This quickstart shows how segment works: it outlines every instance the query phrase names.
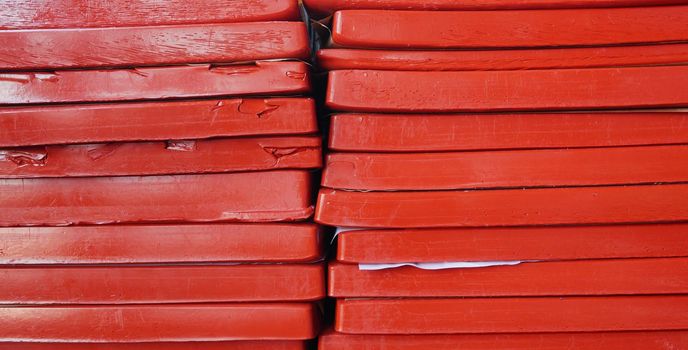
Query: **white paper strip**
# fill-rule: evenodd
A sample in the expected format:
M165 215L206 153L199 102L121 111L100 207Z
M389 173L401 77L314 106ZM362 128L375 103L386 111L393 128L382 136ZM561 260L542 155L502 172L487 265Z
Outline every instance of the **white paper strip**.
M528 261L484 261L480 262L449 262L427 263L391 263L369 264L359 264L359 270L370 271L397 268L405 266L410 266L426 270L439 270L446 269L469 268L477 268L499 266L511 266L520 264Z

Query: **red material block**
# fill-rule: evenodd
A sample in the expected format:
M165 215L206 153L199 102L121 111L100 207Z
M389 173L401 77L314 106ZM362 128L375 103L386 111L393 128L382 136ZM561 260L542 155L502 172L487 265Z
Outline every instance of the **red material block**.
M220 221L260 222L269 221L294 221L308 218L312 212L310 201L310 174L305 171L292 170L250 173L158 176L33 179L12 179L0 180L0 226L25 226L151 222L197 222Z
M304 24L300 22L256 22L252 23L230 23L144 27L77 28L49 30L22 30L0 31L0 42L5 44L0 50L0 68L5 70L60 69L68 68L142 66L196 63L249 61L284 58L307 58L309 50L308 37Z
M186 350L190 349L201 350L308 350L306 341L288 340L284 341L276 340L245 340L243 341L203 342L167 342L137 343L54 343L0 342L0 350Z
M688 44L671 44L664 45L601 47L516 50L476 50L472 51L460 50L449 51L445 50L426 51L408 50L389 51L381 50L337 49L324 49L317 52L319 63L326 70L360 69L371 70L453 71L544 69L613 67L655 65L682 64L688 63Z
M309 91L308 66L302 62L258 62L253 64L222 66L201 65L113 70L79 70L54 72L0 73L0 104L12 104L76 102L115 101L242 95L298 94Z
M453 350L457 349L468 350L532 350L534 346L546 350L570 350L573 343L576 350L659 350L688 348L688 331L617 332L571 333L506 334L422 335L354 335L328 331L320 336L318 348L322 350Z
M592 147L688 143L688 113L620 113L516 114L446 115L388 115L366 114L339 114L332 116L329 146L333 150L346 151L394 152L481 150Z
M202 225L126 225L13 228L0 228L0 264L90 264L200 262L312 262L322 257L322 239L318 226L311 224L206 224Z
M362 230L343 232L338 236L337 260L353 263L443 262L450 261L503 261L526 260L563 260L586 259L673 257L688 256L688 224L656 224L651 225L573 226L549 227L524 227L461 229Z
M675 185L658 185L590 187L461 191L397 192L355 192L324 189L320 191L315 217L316 221L325 224L344 227L378 227L401 228L502 226L653 222L688 221L688 184Z
M414 10L498 10L508 9L513 10L532 9L567 8L595 8L667 5L686 4L686 0L506 0L387 0L303 0L308 8L319 13L328 14L337 10L354 9Z
M660 6L631 8L498 11L406 11L380 10L346 10L335 12L332 23L332 40L335 45L356 48L404 48L425 49L491 48L588 46L596 46L678 42L688 40L688 6Z
M87 27L111 27L171 24L202 23L247 22L279 20L299 20L297 0L223 0L167 1L163 3L156 0L47 0L13 0L11 6L0 7L1 29L54 28Z
M112 267L0 267L0 277L3 281L3 287L0 291L0 304L137 304L269 301L308 301L321 299L325 297L324 270L322 264L300 265L266 265L167 266L143 267L126 266Z
M274 137L272 138L257 138L217 139L193 141L180 141L49 146L28 148L0 149L0 177L9 178L96 176L135 175L152 175L229 172L281 169L302 169L317 168L321 166L320 137Z
M309 98L255 98L251 99L226 99L187 101L149 102L135 102L112 104L89 104L7 107L0 108L0 147L74 143L92 143L118 141L197 139L225 136L298 134L314 133L318 131L313 100Z
M688 258L661 258L659 259L617 259L541 262L528 262L517 265L476 268L433 270L425 270L414 267L405 267L373 271L361 271L357 265L336 263L329 266L328 290L329 296L338 298L347 297L474 297L608 295L675 294L688 294Z
M315 305L307 303L239 303L233 304L169 305L113 306L53 306L31 307L8 307L0 308L0 341L45 342L168 342L280 339L289 340L309 339L317 336L319 319Z
M439 153L329 153L321 186L339 189L368 190L440 190L463 189L603 185L684 182L688 181L688 146L653 146L639 147L500 151Z
M661 330L678 330L688 328L688 296L620 296L616 297L542 297L520 298L461 298L437 299L337 299L335 330L342 333L361 334L443 334L488 333L578 332Z
M386 112L444 112L539 110L663 107L678 107L688 105L688 89L676 88L684 85L688 78L688 66L660 66L654 67L505 71L439 72L344 70L330 72L326 100L329 107L338 110Z

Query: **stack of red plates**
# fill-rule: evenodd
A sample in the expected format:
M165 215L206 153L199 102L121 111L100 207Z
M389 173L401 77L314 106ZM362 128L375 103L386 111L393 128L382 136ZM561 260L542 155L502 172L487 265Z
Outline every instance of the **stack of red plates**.
M318 302L325 294L320 232L315 224L304 222L312 215L311 172L322 164L313 99L304 96L310 92L309 67L299 60L309 57L308 36L295 0L161 2L157 1L57 1L18 0L0 9L0 155L0 349L304 349L306 340L317 336L320 317Z
M317 55L329 74L326 104L333 111L328 154L316 211L317 222L340 227L337 261L329 266L329 294L337 299L334 330L321 338L322 349L571 349L657 349L688 348L688 261L687 226L688 212L688 114L680 108L688 105L688 45L688 6L629 7L649 4L645 1L387 1L310 1L306 4L322 12L333 12L330 44ZM678 1L653 1L651 5L668 5Z

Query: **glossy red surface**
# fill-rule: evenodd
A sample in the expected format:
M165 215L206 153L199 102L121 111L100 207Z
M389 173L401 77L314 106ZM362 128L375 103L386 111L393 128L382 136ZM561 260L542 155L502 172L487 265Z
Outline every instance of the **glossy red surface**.
M331 126L329 134L329 148L342 151L396 152L485 150L498 149L520 149L615 146L669 144L688 143L688 114L663 112L621 113L560 113L538 114L480 114L430 115L340 114L331 116Z
M281 95L308 92L310 88L307 65L302 62L258 62L253 64L222 66L199 65L111 70L79 70L54 72L0 73L0 104L118 101L202 97L240 95Z
M465 72L433 72L346 70L330 72L326 100L327 106L336 110L380 112L456 112L489 111L543 110L672 107L688 106L688 89L676 89L688 79L688 66L661 66L654 67L542 70Z
M303 134L318 132L313 100L309 98L243 98L184 101L148 102L129 102L113 104L82 104L38 106L0 107L0 147L74 143L91 143L117 141L195 139L224 136Z
M688 182L688 146L669 146L536 150L435 153L333 153L328 154L321 186L337 189L366 190L438 190L492 188L510 188L630 184Z
M494 50L437 50L431 51L409 50L396 50L324 49L317 51L318 63L326 70L360 69L373 70L394 70L431 71L440 70L445 71L545 69L575 68L614 67L688 63L688 44L669 44L667 45L625 46L607 47L569 48Z
M308 218L312 212L310 193L310 174L305 171L288 170L267 172L222 174L76 178L28 179L0 179L0 226L25 226L151 222L202 222L225 221L255 222L276 221L294 221Z
M199 304L120 306L52 306L30 307L0 307L0 340L5 342L9 341L46 342L124 342L128 343L145 342L164 342L250 340L280 339L289 340L309 339L316 336L319 328L319 319L315 305L306 303L237 303L233 304Z
M0 350L186 350L190 349L205 350L307 350L308 348L306 341L290 340L245 340L241 341L192 342L162 342L140 343L54 343L0 342Z
M342 333L361 334L445 334L500 333L567 332L665 330L680 330L688 328L688 296L642 296L496 298L404 299L337 299L335 330Z
M454 350L458 348L465 350L532 350L535 343L540 350L569 350L573 343L576 350L664 350L674 348L680 349L688 346L688 331L616 332L564 333L478 334L446 335L358 335L338 333L330 330L320 336L318 348L322 350Z
M14 228L0 228L1 245L0 254L0 264L108 264L131 263L163 263L182 262L189 263L212 262L309 262L321 259L323 242L319 228L313 224L271 224L124 225Z
M138 267L134 266L64 267L0 267L0 277L3 281L3 286L0 290L0 304L8 305L25 304L105 304L194 303L262 301L309 301L322 299L325 295L323 264L300 265L264 264L259 265L155 266Z
M353 263L437 262L456 261L558 260L669 257L688 256L688 242L685 238L688 233L688 224L653 224L643 225L579 226L543 227L477 228L383 230L362 230L339 233L336 260Z
M146 66L180 64L235 62L288 58L307 58L309 53L308 35L302 22L255 22L251 23L229 23L143 27L76 28L49 30L22 30L0 31L0 42L5 43L0 49L0 68L6 70L62 69L66 68Z
M655 185L592 187L460 191L372 192L355 192L326 189L320 190L315 216L317 222L334 226L349 227L377 227L400 228L504 226L576 224L663 222L688 220L688 184L674 185Z
M585 46L597 46L679 42L688 40L688 6L659 6L630 8L499 11L403 11L381 10L346 10L335 12L332 21L332 43L344 47L386 49L403 48L422 49L542 47Z
M192 1L176 0L169 0L162 3L156 0L12 0L12 6L0 7L1 29L92 27L107 27L195 23L246 22L274 20L294 20L299 19L297 0L196 0Z
M542 262L528 262L512 266L500 266L476 268L433 270L425 270L414 267L405 267L373 271L361 271L357 264L346 264L336 263L329 265L328 288L328 295L336 298L349 297L477 297L534 296L609 295L688 294L688 258L660 258L658 259L616 259Z
M208 173L269 170L280 169L309 169L321 167L320 137L235 138L182 141L94 144L49 146L25 148L0 149L0 178L65 177L133 175L152 175Z

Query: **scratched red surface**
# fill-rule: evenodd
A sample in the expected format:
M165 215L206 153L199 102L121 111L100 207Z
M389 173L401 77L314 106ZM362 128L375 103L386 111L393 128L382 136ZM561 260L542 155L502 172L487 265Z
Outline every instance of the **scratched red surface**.
M3 287L0 291L0 304L7 305L26 304L105 304L194 303L262 301L309 301L322 299L325 295L323 264L298 265L294 264L239 264L241 265L187 266L126 266L14 267L6 266L0 267L0 277L3 281Z
M598 297L463 298L409 299L337 299L335 330L343 333L360 334L455 334L488 333L576 332L601 331L680 330L688 328L688 296L620 296Z
M317 51L318 62L320 66L327 70L359 69L380 70L445 71L484 70L505 70L614 67L688 63L688 44L667 44L665 45L614 46L606 47L569 48L494 50L437 50L433 51L407 50L322 49Z
M304 134L317 132L314 102L311 98L243 98L188 101L144 102L128 102L113 104L84 104L8 107L0 107L0 146L6 147L72 143L85 143L122 141L193 139L226 136Z
M0 307L0 341L67 342L111 342L134 343L138 342L256 340L266 340L270 339L293 340L309 339L316 336L319 328L319 319L315 305L307 303L222 303L214 304L141 305L117 306L56 306Z
M76 178L0 179L0 226L26 226L150 222L205 222L228 221L253 222L302 220L308 218L313 210L310 201L310 172L297 170L224 174Z
M259 62L252 64L221 66L200 65L194 66L180 66L110 70L77 70L53 72L36 72L0 73L0 104L117 101L241 95L279 95L304 93L310 90L307 65L302 62Z
M444 335L373 335L345 334L327 330L319 338L318 348L322 350L454 350L458 348L465 350L533 350L533 343L543 349L554 350L569 350L574 343L577 350L665 350L672 347L678 349L688 347L688 331L617 332L562 333L478 334Z
M323 238L317 225L306 223L268 223L264 224L197 224L175 225L119 225L11 228L0 228L0 232L4 245L0 253L0 264L20 265L53 264L109 264L132 263L217 262L312 262L322 258Z
M8 70L58 69L92 67L117 67L204 63L235 62L287 58L307 58L309 50L308 36L304 24L300 22L255 22L251 23L231 23L142 27L79 28L48 30L20 30L0 31L0 41L4 44L0 49L0 69Z
M230 172L287 169L312 169L321 167L320 137L234 138L156 142L119 143L47 146L38 146L27 148L0 149L0 178L63 177L132 175L157 175Z
M155 0L12 0L12 6L0 6L0 29L55 28L86 27L107 27L199 23L248 22L279 20L299 20L298 5L296 0L169 0L162 2Z
M688 221L688 184L670 185L605 186L589 187L456 191L357 192L327 189L320 189L315 216L317 222L334 226L351 227L377 227L400 228L506 226L576 224L628 223Z
M660 66L652 67L503 71L437 72L352 70L333 71L329 73L326 103L331 109L364 112L460 112L483 111L545 110L671 107L688 106L688 89L676 89L688 80L688 66Z
M671 144L688 143L688 114L662 112L656 113L625 113L558 113L536 114L493 114L415 115L359 114L336 114L332 116L329 134L329 148L342 151L394 152L486 150L493 149L526 149Z
M543 47L620 45L677 42L688 40L688 6L659 6L627 8L500 11L401 11L379 10L345 10L336 12L333 17L331 40L335 45L354 48L408 48L419 49Z
M586 259L673 257L688 257L688 241L684 238L688 230L688 224L678 223L673 224L619 225L539 227L479 228L465 228L385 230L359 230L339 233L337 249L337 260L352 263L442 262L449 261L569 260Z

